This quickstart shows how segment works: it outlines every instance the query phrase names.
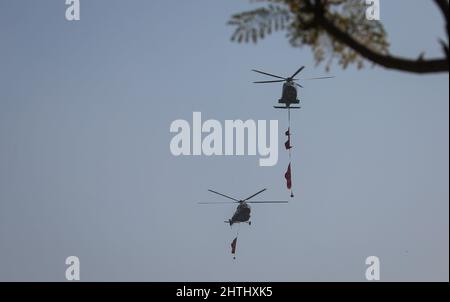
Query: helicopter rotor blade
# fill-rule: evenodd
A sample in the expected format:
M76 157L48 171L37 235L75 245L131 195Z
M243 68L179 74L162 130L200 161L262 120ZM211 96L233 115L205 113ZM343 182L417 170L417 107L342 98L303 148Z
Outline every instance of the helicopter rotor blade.
M265 188L261 190L256 193L245 199L243 200L246 201L259 194L265 191L266 190L268 189Z
M305 80L312 80L325 79L334 78L334 76L327 76L325 77L318 77L312 78L302 79Z
M286 78L272 74L257 70L253 69L252 70L252 71L262 74L270 76L281 79L284 79L285 81Z
M303 88L305 88L303 86L297 83L295 83L298 87Z
M234 204L238 202L233 202L229 201L231 202L198 202L198 204Z
M257 84L262 83L272 83L283 82L286 80L274 80L270 81L256 81L252 83L259 83Z
M246 201L246 203L288 203L288 201Z
M208 191L222 196L235 201L238 202L239 202L239 200L234 198L221 193L217 192L213 190L208 189Z
M305 68L305 66L303 66L299 68L290 78L292 79L293 78Z

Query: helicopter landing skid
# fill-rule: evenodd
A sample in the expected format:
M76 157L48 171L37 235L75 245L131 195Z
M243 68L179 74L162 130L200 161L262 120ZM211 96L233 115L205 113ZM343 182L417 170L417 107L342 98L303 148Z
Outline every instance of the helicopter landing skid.
M282 106L273 106L274 108L279 109L299 109L302 107L296 106L288 106L290 107Z

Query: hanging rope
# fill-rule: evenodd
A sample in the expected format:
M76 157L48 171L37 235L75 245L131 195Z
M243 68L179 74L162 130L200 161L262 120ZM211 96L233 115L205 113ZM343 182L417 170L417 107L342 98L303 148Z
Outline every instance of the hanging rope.
M290 198L294 197L293 191L292 188L292 180L291 167L292 155L291 151L292 147L291 142L291 134L290 130L291 126L290 112L290 108L288 108L288 129L285 134L287 135L288 139L286 143L285 144L286 149L288 150L289 158L289 163L288 168L285 174L286 181L287 183L287 187L290 191Z

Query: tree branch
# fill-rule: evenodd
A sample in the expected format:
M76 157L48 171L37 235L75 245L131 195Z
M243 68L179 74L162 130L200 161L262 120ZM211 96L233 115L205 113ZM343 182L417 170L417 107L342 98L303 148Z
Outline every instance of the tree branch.
M329 34L342 43L350 47L351 48L363 57L377 64L389 69L393 69L421 74L425 73L448 72L449 70L449 63L448 58L433 59L423 60L422 58L415 60L408 59L381 54L376 52L362 44L336 26L329 20L325 17L324 8L321 1L316 0L314 4L314 13L318 24L326 30L328 34ZM438 4L443 1L435 0Z
M434 1L441 11L446 21L447 42L447 44L444 40L440 39L439 41L441 45L442 49L445 54L447 58L448 61L449 59L449 48L448 44L449 28L449 4L448 0L434 0Z
M445 18L448 26L449 18L449 4L448 0L434 0L434 1L438 7L439 7Z

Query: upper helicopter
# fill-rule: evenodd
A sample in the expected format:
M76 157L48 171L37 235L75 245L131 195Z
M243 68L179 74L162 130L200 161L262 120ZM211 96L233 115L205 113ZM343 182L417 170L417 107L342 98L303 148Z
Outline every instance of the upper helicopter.
M213 190L208 190L208 191L224 197L233 200L232 202L199 202L199 204L238 204L235 212L231 218L224 222L229 224L231 226L236 223L247 223L251 226L250 217L251 209L249 203L288 203L288 201L255 201L250 199L263 192L267 190L264 188L256 193L244 199L237 199Z
M278 80L258 81L253 82L258 84L263 83L271 83L284 82L282 91L282 95L281 99L277 102L284 105L282 106L274 106L274 108L281 109L298 109L302 107L298 106L292 106L292 104L297 105L295 104L300 104L300 100L297 97L297 87L303 88L303 86L295 82L295 81L299 80L294 77L297 75L306 67L302 65L291 77L284 77L265 72L258 70L253 69L252 71L269 76L273 77L278 78ZM323 77L309 78L304 80L308 80L325 79L332 78L335 76L326 76L328 77Z

